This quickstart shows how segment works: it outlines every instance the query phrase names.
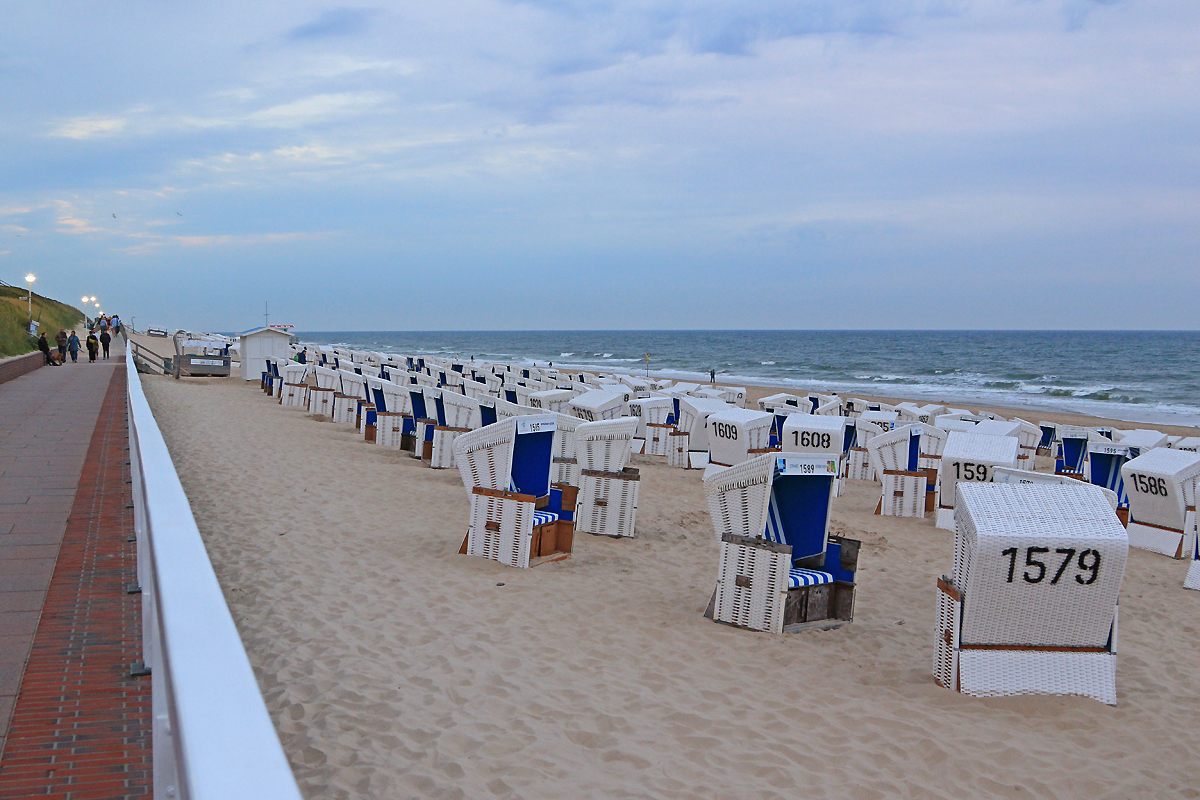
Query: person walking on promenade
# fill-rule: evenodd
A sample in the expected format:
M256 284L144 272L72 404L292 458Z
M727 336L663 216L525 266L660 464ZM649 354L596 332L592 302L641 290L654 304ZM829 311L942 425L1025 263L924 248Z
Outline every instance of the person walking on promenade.
M94 363L99 349L99 341L93 331L90 330L86 339L86 346L89 356L89 363Z
M121 322L118 314L114 314L110 320L111 332L114 337L120 333Z
M77 362L78 353L81 347L81 343L75 331L73 330L68 337L67 346L71 359L73 363Z
M109 356L111 337L107 329L102 327L102 331L99 337L99 342L103 350L103 357L107 360Z
M44 332L39 336L38 343L38 348L43 354L46 365L57 365L55 361L51 358L50 346Z
M98 326L101 333L102 334L107 332L109 328L109 322L107 317L102 314L97 322L97 326Z
M65 329L60 329L55 340L59 355L59 359L60 363L65 363L68 337Z

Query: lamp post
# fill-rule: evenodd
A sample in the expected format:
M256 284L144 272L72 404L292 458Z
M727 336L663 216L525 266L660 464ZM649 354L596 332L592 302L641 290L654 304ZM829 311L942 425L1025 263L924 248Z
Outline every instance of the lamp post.
M28 303L29 319L32 320L32 283L37 279L31 272L24 277L28 284L28 298L27 296Z

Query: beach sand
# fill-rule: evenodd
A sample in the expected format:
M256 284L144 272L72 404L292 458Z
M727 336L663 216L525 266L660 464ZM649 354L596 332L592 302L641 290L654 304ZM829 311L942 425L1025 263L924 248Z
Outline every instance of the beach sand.
M145 390L171 452L284 747L306 798L1016 798L1200 797L1192 748L1200 709L1200 594L1181 589L1187 563L1132 549L1122 592L1117 707L1086 699L1043 696L977 699L940 689L932 678L936 578L951 569L953 534L923 520L873 516L880 485L852 480L833 508L833 532L863 540L854 623L841 629L774 636L716 624L702 617L715 583L718 551L698 472L672 469L645 457L634 457L642 476L635 540L577 535L571 559L522 571L457 553L467 524L468 500L457 470L434 471L401 452L363 443L353 429L280 405L240 379L170 379L143 376ZM752 389L749 405L774 389Z

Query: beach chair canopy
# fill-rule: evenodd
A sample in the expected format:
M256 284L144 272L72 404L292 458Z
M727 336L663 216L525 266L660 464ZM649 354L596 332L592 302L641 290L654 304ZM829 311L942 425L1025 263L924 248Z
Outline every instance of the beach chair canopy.
M1197 478L1200 474L1200 453L1164 448L1157 448L1124 462L1121 469L1130 509L1129 521L1189 533L1185 529L1189 510L1195 515Z
M784 452L801 452L825 454L837 458L845 454L851 446L855 446L854 427L848 424L848 418L837 416L821 416L800 412L788 415L783 424L780 445Z
M603 388L590 390L571 399L567 407L571 415L586 421L606 420L629 415L629 405L633 397L631 390L621 384L621 388Z
M766 450L770 443L770 433L775 420L774 414L767 412L727 406L723 409L709 415L706 421L709 440L710 463L729 466L740 463Z

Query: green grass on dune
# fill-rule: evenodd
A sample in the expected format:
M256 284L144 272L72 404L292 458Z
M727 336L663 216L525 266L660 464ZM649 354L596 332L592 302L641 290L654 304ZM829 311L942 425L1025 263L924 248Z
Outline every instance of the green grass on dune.
M24 288L0 286L0 357L8 357L36 350L36 339L27 333L28 309L27 293ZM78 309L34 293L32 303L33 319L41 322L40 330L46 332L53 345L53 338L60 328L71 329L84 320L84 314Z

